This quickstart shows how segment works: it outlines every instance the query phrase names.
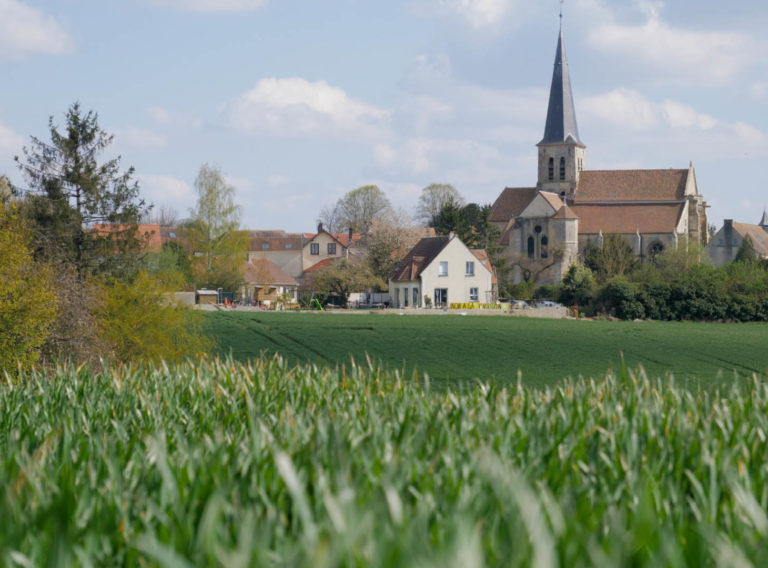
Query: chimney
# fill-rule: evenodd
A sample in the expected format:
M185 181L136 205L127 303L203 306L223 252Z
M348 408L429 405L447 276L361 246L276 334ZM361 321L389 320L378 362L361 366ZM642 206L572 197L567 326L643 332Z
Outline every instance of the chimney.
M726 254L729 261L732 261L736 254L733 250L733 235L734 231L733 226L733 219L725 219L723 229L723 238L725 242Z
M317 231L318 233L323 232L323 223L321 222L319 222L317 227Z
M351 246L352 242L353 233L353 229L350 227L348 230L348 241L347 245L348 247Z

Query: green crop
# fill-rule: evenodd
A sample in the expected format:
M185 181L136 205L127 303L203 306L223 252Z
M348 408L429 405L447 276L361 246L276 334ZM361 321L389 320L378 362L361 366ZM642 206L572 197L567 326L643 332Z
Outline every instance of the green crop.
M756 378L724 388L696 390L678 387L672 379L649 379L641 372L590 380L571 380L546 389L474 383L458 390L431 389L426 377L404 377L367 365L331 370L314 366L290 368L280 358L243 364L221 360L107 369L61 368L52 373L31 372L0 386L0 564L9 566L134 565L187 566L541 566L751 566L768 557L768 387Z

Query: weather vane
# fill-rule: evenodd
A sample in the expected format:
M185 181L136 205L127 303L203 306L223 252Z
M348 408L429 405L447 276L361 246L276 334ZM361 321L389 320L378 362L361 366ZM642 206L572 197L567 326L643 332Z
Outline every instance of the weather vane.
M560 0L560 12L559 16L561 24L562 24L563 14L563 8L564 0Z

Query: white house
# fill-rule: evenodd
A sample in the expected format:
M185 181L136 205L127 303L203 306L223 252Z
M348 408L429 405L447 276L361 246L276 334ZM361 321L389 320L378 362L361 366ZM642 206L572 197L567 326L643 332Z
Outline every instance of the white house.
M471 250L455 235L422 238L392 272L389 281L389 291L393 308L416 307L424 307L430 304L435 307L447 307L452 303L480 302L485 303L495 301L495 277L486 252L481 250Z

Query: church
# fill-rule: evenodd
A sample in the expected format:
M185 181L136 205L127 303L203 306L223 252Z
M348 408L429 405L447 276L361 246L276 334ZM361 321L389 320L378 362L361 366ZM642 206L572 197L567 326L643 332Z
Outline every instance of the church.
M622 235L642 262L667 249L687 240L707 244L706 203L698 191L693 165L680 169L616 170L585 170L586 148L579 133L561 25L556 51L544 135L538 145L538 179L535 187L506 187L493 205L490 220L501 230L501 255L513 269L513 281L531 280L540 285L557 283L588 246L600 247L608 234Z

